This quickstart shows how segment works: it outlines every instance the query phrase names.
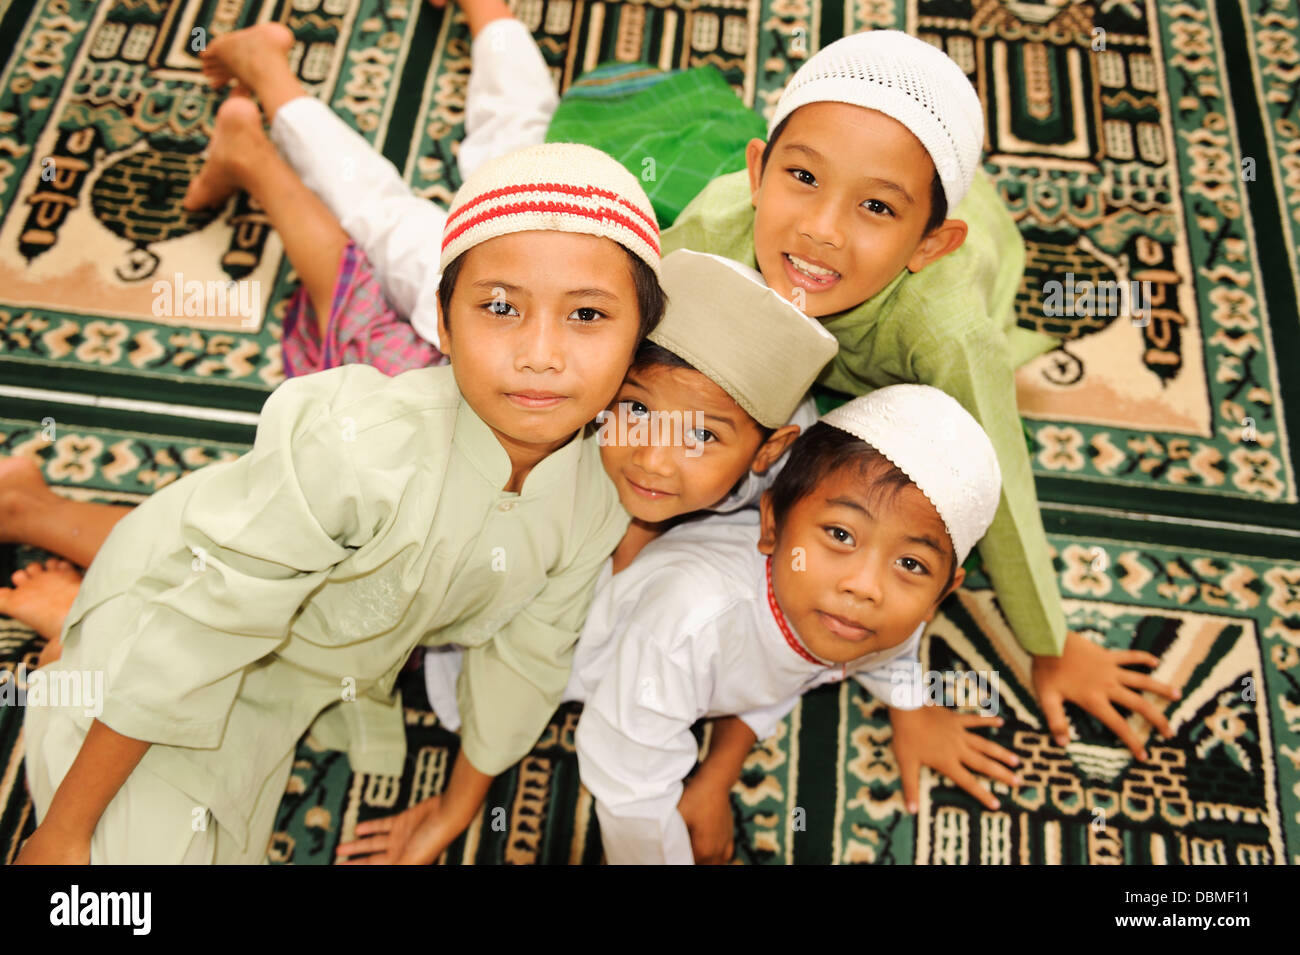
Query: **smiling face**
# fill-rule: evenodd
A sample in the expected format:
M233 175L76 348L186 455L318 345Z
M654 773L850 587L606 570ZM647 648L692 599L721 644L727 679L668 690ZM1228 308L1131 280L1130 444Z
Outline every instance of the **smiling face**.
M694 368L642 363L630 368L598 436L603 467L617 488L624 507L636 520L655 525L717 504L751 468L764 472L785 448L798 429L790 427L779 429L767 441L759 425L716 383ZM681 437L680 441L658 442L659 437ZM639 424L644 426L639 437L632 429ZM647 439L652 435L657 441L652 446ZM622 415L625 426L617 424Z
M439 304L439 337L464 398L502 443L516 468L530 464L564 444L610 402L626 372L638 338L640 318L635 284L625 250L609 238L549 231L527 231L490 239L464 253L450 302L450 323Z
M926 234L935 168L928 152L906 126L878 111L841 103L818 102L793 111L762 169L763 141L750 141L746 155L755 214L754 239L758 267L769 286L814 317L828 316L851 309L873 297L905 268L915 272L960 246L966 235L965 223L950 219Z
M789 508L778 531L770 492L763 497L760 551L771 556L773 589L779 606L811 654L832 663L843 663L902 644L921 622L931 620L941 599L961 584L965 574L958 567L949 586L945 586L955 557L948 533L934 506L913 483L893 484L883 479L891 467L879 459L863 469L856 461L835 468Z

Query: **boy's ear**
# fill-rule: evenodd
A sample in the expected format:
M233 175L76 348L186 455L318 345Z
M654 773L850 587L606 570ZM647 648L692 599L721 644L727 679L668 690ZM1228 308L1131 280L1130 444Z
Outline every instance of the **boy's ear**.
M774 553L776 545L776 537L774 513L771 502L770 491L765 491L762 495L760 501L760 539L757 546L760 553L770 556Z
M798 425L785 425L775 430L759 448L751 464L751 470L756 474L765 474L785 452L798 436L801 430Z
M953 575L953 585L938 596L923 621L929 623L939 611L939 605L943 602L966 581L966 568L959 567Z
M957 250L964 243L968 230L965 220L947 219L934 230L923 237L906 266L910 272L916 273L946 255Z
M451 358L451 337L445 322L445 318L440 297L436 301L438 319L437 324L439 341L438 350L447 357L450 362Z
M938 609L940 604L959 588L963 584L965 577L965 571L963 567L958 567L955 571L951 585L936 599L935 603L926 619L928 621L933 618Z
M759 188L762 176L762 155L766 145L765 140L755 138L750 140L746 147L745 154L751 192L751 204L756 205Z

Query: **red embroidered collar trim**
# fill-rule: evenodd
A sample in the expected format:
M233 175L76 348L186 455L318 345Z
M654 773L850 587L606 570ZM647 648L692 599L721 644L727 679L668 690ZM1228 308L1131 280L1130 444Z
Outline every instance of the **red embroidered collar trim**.
M820 667L825 667L826 664L809 653L795 637L785 617L776 600L772 583L771 556L766 560L766 583L769 608L785 640L792 650L803 659Z

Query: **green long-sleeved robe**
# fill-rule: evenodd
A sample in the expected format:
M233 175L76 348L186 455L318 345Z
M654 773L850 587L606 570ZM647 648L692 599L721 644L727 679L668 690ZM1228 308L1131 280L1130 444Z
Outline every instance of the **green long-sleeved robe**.
M371 367L351 365L288 381L270 396L262 413L253 450L236 461L211 465L159 491L116 526L91 567L68 617L62 670L103 670L107 676L101 720L119 733L153 743L140 767L193 798L241 845L269 836L270 819L249 819L249 809L308 727L325 744L348 750L354 771L400 774L405 748L400 702L391 691L413 647L454 642L467 647L459 691L464 752L479 771L496 774L526 754L553 713L567 680L571 655L601 568L629 522L601 465L595 436L578 436L532 468L519 493L503 492L512 470L504 448L458 393L450 366L422 369L389 379ZM76 706L27 712L28 759L35 774L71 760L45 749L52 740L83 739L93 717ZM149 825L147 805L131 817Z

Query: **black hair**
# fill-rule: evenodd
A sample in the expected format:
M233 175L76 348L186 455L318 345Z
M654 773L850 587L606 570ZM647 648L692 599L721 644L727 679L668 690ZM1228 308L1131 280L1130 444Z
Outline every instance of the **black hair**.
M628 256L631 264L639 315L638 344L642 343L647 335L657 327L665 309L667 298L654 272L647 263L624 247L620 246ZM439 282L438 297L447 331L450 337L450 305L459 273L464 261L465 253L460 253L444 270Z
M946 220L948 212L948 204L939 174L936 170L931 183L930 214L925 226L923 235L927 235L935 230ZM794 112L784 117L773 131L770 138L765 145L760 164L760 178L765 172L770 155L776 143Z
M850 433L819 421L800 434L788 450L786 463L776 478L769 492L776 533L780 532L788 515L799 502L813 493L814 489L831 475L843 468L854 467L859 477L871 481L869 495L877 500L888 501L914 482L875 447ZM957 564L955 552L950 550L949 570L943 590L947 590L954 580Z
M639 346L633 357L630 369L659 366L671 368L683 368L698 372L696 367L671 350L646 339ZM776 429L766 427L750 416L761 435L760 446L768 440Z

